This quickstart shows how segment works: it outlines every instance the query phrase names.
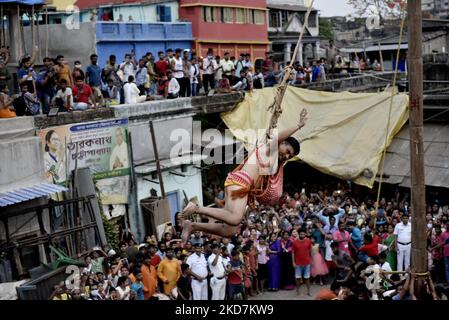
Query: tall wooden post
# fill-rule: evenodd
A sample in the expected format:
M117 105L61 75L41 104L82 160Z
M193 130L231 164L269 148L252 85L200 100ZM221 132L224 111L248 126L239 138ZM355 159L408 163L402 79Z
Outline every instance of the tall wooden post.
M157 146L156 139L154 131L153 121L150 121L150 130L152 142L156 164L157 171L161 192L162 199L166 197L163 181L162 173L160 165L160 160L159 158Z
M411 164L411 187L412 223L412 260L411 264L416 272L427 272L426 233L426 223L425 214L426 210L425 201L425 183L424 160L423 137L423 71L422 48L422 15L421 0L412 0L407 3L408 21L408 58L409 70L408 75L410 100L409 111L410 146ZM419 288L423 283L419 280L417 294L420 292Z

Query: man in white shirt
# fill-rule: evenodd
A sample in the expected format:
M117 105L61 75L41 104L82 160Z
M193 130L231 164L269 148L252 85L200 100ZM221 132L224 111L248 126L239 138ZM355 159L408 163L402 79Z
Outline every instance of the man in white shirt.
M210 48L207 53L207 57L203 59L203 80L204 88L207 95L209 91L209 85L211 89L215 89L215 74L219 67L215 59L213 54L213 50Z
M184 76L183 67L183 60L181 56L181 54L182 50L178 48L178 49L175 50L175 56L171 62L171 67L173 72L173 76L177 81L180 86L183 81Z
M397 271L403 271L408 269L410 265L411 251L411 223L409 223L409 215L404 213L402 217L402 222L396 225L394 230L396 249L397 247Z
M195 253L189 256L186 262L189 266L189 272L192 277L191 285L193 296L193 300L208 300L208 293L207 278L208 274L207 263L206 259L202 251L202 246L199 244L195 244Z
M245 56L245 59L242 63L243 67L245 68L245 67L249 69L253 69L253 66L250 60L251 55L247 53Z
M224 76L228 77L231 75L231 71L235 69L234 63L229 59L229 54L227 51L224 55L224 60L221 60L220 63L220 67L222 68L222 72Z
M120 66L120 70L124 73L123 74L125 80L124 81L130 77L128 76L135 76L135 72L137 68L137 67L132 59L131 55L126 53L125 60Z
M235 246L230 242L229 238L222 238L222 245L226 247L228 252L229 253L233 251L231 250L233 250Z
M208 259L208 265L211 272L213 276L210 280L210 284L212 291L212 300L224 300L226 292L226 278L225 265L222 257L220 253L220 249L217 243L212 246L212 253Z
M178 98L180 89L180 87L179 83L176 78L174 78L171 71L167 71L167 76L169 83L168 88L168 92L167 99L173 99Z
M147 97L144 95L140 96L140 91L136 84L134 82L134 76L130 75L128 78L128 82L123 86L125 100L125 104L133 104L140 103L146 101Z
M73 106L73 96L72 89L67 87L67 82L65 79L61 79L59 84L60 88L54 98L53 103L59 107L59 112L64 112L72 110Z

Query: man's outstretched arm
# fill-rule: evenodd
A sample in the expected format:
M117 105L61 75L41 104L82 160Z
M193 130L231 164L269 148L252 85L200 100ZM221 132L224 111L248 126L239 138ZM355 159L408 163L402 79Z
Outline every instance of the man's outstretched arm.
M295 126L286 129L280 132L278 138L278 143L280 143L286 140L286 139L305 126L307 119L307 113L308 115L306 108L301 111L299 123Z

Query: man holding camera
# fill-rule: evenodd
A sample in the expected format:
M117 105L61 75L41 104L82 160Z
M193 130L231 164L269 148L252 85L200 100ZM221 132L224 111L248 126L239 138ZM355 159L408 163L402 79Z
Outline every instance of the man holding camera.
M50 57L45 57L43 60L44 68L38 72L36 83L36 86L38 97L42 103L43 113L46 114L50 111L50 105L52 100L55 95L54 87L55 81L55 73L53 61Z

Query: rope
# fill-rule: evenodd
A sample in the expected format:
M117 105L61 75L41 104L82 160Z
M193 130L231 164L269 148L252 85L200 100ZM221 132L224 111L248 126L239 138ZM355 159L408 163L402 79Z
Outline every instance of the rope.
M277 93L274 99L274 102L269 106L268 110L273 112L270 122L269 127L267 131L265 139L269 141L271 131L277 127L277 123L280 116L282 112L281 104L286 91L288 82L292 73L294 61L294 59L290 59L290 63L284 70L284 76L282 80L277 89ZM309 5L302 28L297 44L293 53L293 57L296 57L297 53L302 42L302 40L305 30L308 25L308 20L314 4L314 0L312 0Z
M393 105L393 99L396 94L395 90L397 79L401 46L404 29L405 22L406 18L406 14L402 11L402 17L400 31L396 60L392 88L387 124L382 156L378 190L377 194L377 198L375 206L375 212L374 223L372 233L375 234L375 229L380 198L383 179L384 171L385 156L387 150L388 136L391 119L391 113Z

